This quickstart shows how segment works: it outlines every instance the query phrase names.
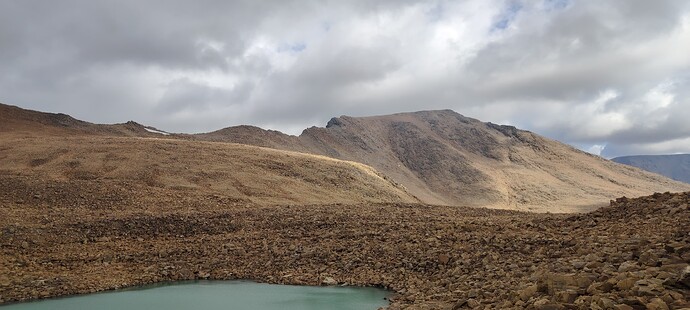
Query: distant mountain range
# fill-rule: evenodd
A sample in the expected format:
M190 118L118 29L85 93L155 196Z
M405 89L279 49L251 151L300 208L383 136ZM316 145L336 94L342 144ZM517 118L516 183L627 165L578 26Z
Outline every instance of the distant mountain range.
M626 156L613 158L612 161L640 168L641 169L659 174L681 182L690 183L690 154L675 154L673 155L648 155Z
M110 125L94 124L77 120L67 115L37 112L0 104L0 133L5 132L62 136L83 136L154 137L174 143L176 140L235 143L309 154L364 164L358 171L374 168L372 175L379 175L392 185L377 183L380 188L386 188L389 197L406 200L405 195L395 192L399 187L421 202L431 204L484 207L533 211L568 212L584 211L607 204L609 200L622 196L632 197L667 191L690 191L690 185L674 181L662 176L595 156L567 145L515 127L482 122L448 110L426 111L367 117L355 117L343 116L330 119L325 128L317 127L307 128L299 137L251 126L237 126L201 134L173 134L133 122ZM349 189L353 196L361 196L361 186L355 186L356 181L347 181L348 174L339 175L337 170L309 168L312 162L293 160L275 169L290 171L287 176L301 170L300 166L319 173L307 179L329 180L346 197ZM258 200L271 198L265 192L261 198L244 193L243 198ZM244 169L243 180L251 181L251 169ZM196 167L204 177L208 174L203 166ZM281 188L281 195L290 195L291 189ZM250 165L261 165L261 155ZM175 161L171 159L169 169L176 170ZM208 187L221 180L209 180ZM161 171L172 178L176 174ZM199 161L216 160L210 157ZM327 168L327 163L319 164Z

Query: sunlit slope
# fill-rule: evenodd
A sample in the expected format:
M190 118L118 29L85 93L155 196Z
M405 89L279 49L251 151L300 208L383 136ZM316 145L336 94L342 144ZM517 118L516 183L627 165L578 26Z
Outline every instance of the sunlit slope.
M8 175L26 175L54 180L87 180L113 186L139 187L154 195L184 194L191 191L230 198L234 201L262 204L297 204L375 202L412 202L416 199L378 174L375 170L362 164L310 155L236 144L201 142L167 139L89 136L67 136L63 137L2 133L0 137L0 173Z

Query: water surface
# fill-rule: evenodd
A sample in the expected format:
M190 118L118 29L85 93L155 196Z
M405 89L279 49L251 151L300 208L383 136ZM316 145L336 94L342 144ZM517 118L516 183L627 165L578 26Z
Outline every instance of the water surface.
M390 293L382 289L350 287L321 287L276 285L239 281L199 281L155 286L45 300L0 306L2 310L119 310L151 310L155 309L178 310L188 310L192 309L205 310L320 310L324 309L345 310L374 310L389 304L384 298Z

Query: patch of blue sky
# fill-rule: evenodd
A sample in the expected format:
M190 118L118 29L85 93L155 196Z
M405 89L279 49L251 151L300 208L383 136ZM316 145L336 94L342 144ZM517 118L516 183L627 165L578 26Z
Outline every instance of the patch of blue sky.
M511 1L506 7L504 11L498 16L497 21L493 24L491 28L491 32L501 31L509 27L514 20L517 15L522 9L523 7L521 3L516 1Z
M306 43L301 42L297 42L299 43L285 44L282 45L277 48L277 52L282 53L286 52L291 53L298 53L306 49L307 47Z
M430 22L436 22L440 21L443 17L444 10L442 5L440 3L435 5L426 11L425 14Z
M566 8L571 4L572 0L544 0L544 4L543 7L544 7L546 11L553 11L562 10Z

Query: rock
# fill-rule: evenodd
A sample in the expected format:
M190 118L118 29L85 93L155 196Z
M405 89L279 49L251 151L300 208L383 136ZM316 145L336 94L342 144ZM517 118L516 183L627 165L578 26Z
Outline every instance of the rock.
M603 309L613 309L615 305L615 304L612 300L608 298L602 297L597 301L597 305Z
M564 307L556 303L551 302L550 300L546 298L542 298L542 299L537 300L533 305L535 309L542 310L559 310L564 309Z
M322 284L329 285L337 285L338 282L333 278L331 277L326 277L322 280Z
M558 302L570 304L574 303L575 301L579 296L578 292L577 291L572 289L568 289L568 290L557 292L556 297L556 299Z
M467 305L467 300L463 299L462 299L455 303L455 304L452 309L453 310L457 310L461 309Z
M621 280L616 283L616 288L618 288L618 290L625 291L632 289L632 288L638 280L639 279L635 278L629 277L631 278L625 278Z
M467 297L472 298L477 298L479 295L479 291L475 289L473 289L468 292Z
M450 259L449 255L445 254L441 254L438 256L438 260L440 264L444 265L448 264Z
M668 306L662 299L658 298L654 298L650 300L650 301L646 306L648 310L669 310Z
M614 306L614 309L617 310L634 310L634 308L628 305L624 304L618 304Z
M475 299L469 299L467 302L467 306L474 309L474 308L478 308L480 305L481 307L481 303L480 303Z
M526 301L535 296L538 291L538 285L534 284L527 287L523 289L518 291L518 295L519 297L522 301Z
M198 272L198 278L201 279L209 279L211 275L210 274L209 272L201 271L202 272Z
M587 264L588 263L580 260L573 260L575 261L571 261L571 265L576 269L580 269L584 268L585 264L586 266Z
M632 291L636 293L637 296L658 296L662 294L664 290L662 281L658 279L645 279L636 281L634 287L633 285Z
M618 272L627 272L632 271L639 270L639 266L637 262L630 261L626 261L621 264L618 269Z
M587 275L565 274L548 273L541 277L543 278L539 281L543 282L547 289L548 294L552 295L556 293L555 292L570 288L575 288L586 289L592 284L593 280Z
M656 266L660 266L659 257L655 252L655 251L650 249L646 251L641 254L638 260L640 264L653 267Z
M684 285L688 288L690 288L690 266L688 266L684 268L680 275L678 282Z

